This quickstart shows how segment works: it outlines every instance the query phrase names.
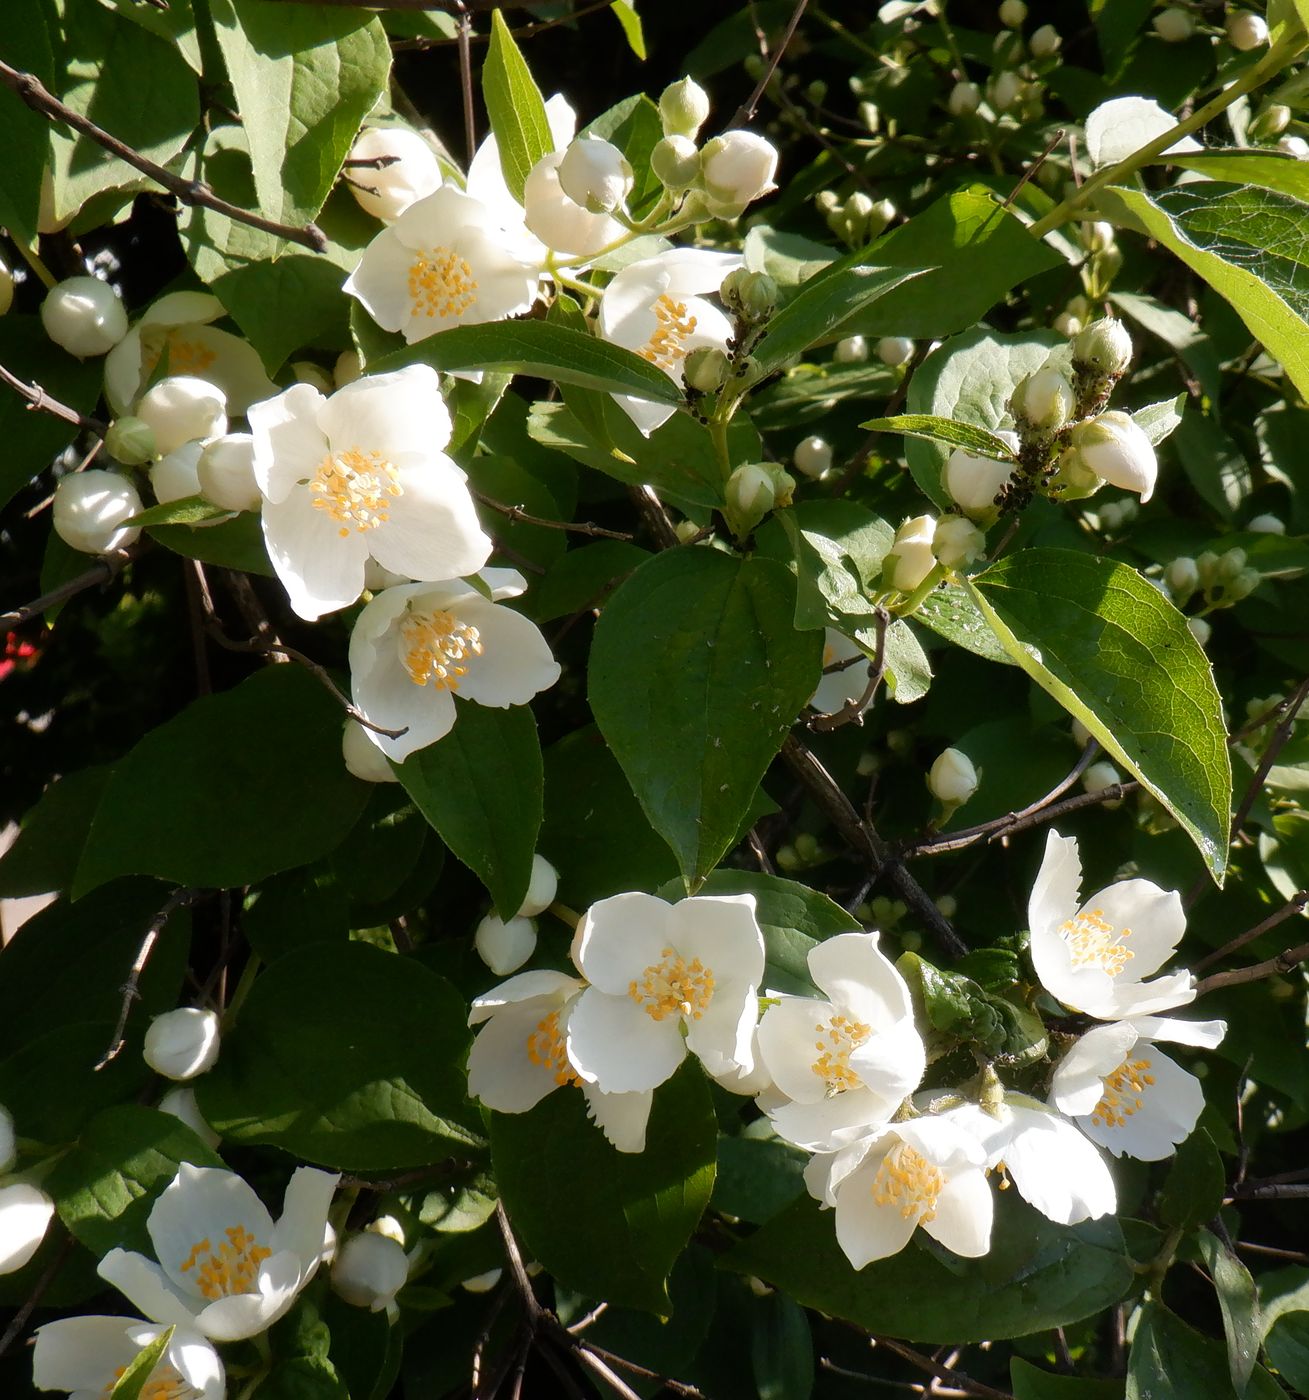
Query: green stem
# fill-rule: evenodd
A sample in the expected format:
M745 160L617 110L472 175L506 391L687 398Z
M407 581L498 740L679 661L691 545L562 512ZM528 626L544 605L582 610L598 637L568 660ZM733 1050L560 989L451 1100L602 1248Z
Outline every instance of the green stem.
M1158 1251L1145 1267L1147 1290L1155 1299L1159 1299L1164 1278L1171 1264L1185 1232L1180 1228L1172 1228L1166 1235Z
M1200 129L1222 113L1240 97L1260 86L1274 76L1309 45L1309 39L1302 33L1276 45L1259 61L1246 70L1239 79L1186 119L1116 164L1092 176L1072 195L1039 220L1029 226L1029 233L1039 238L1074 218L1079 210L1088 204L1096 192L1108 184L1121 182L1182 138Z
M254 984L255 978L262 961L256 956L252 955L242 973L240 980L223 1016L223 1028L226 1032L234 1023L245 1000Z
M724 483L730 477L732 469L727 433L733 405L729 405L728 412L724 415L721 405L710 420L708 427L713 444L720 463Z
M552 258L547 261L546 268L547 273L558 285L579 293L590 299L598 297L600 293L597 289L589 284L562 272Z

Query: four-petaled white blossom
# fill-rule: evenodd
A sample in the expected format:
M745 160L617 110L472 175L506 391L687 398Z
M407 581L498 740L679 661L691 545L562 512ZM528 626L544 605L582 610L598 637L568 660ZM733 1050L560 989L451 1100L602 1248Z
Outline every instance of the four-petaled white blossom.
M37 1389L69 1392L72 1400L96 1400L109 1395L115 1384L141 1351L157 1340L167 1327L129 1318L91 1315L71 1317L51 1322L37 1329L32 1361L34 1385ZM224 1400L226 1390L224 1367L213 1345L194 1330L178 1325L140 1392L144 1400Z
M252 1188L232 1171L182 1164L177 1175L153 1205L146 1225L158 1260L115 1247L101 1261L97 1271L152 1321L191 1329L217 1341L234 1341L260 1334L286 1313L316 1272L323 1252L328 1209L340 1176L304 1166L295 1170L285 1191L283 1214L276 1223Z
M489 568L480 575L492 593L491 599L461 580L395 586L377 594L358 616L351 638L349 654L354 702L367 720L386 729L408 731L394 738L369 729L368 739L397 762L448 734L456 719L455 695L496 709L524 704L559 680L560 670L536 624L498 601L524 592L526 581L514 570Z
M1219 1045L1227 1029L1223 1021L1191 1022L1171 1018L1144 1016L1092 1028L1076 1041L1055 1068L1049 1102L1076 1122L1085 1134L1117 1156L1128 1156L1147 1161L1164 1159L1191 1133L1205 1104L1199 1080L1157 1049L1156 1041L1165 1041L1208 1049Z
M1035 971L1045 989L1067 1007L1106 1020L1147 1015L1189 1003L1194 997L1194 979L1186 970L1144 981L1170 958L1185 930L1185 917L1179 896L1144 879L1129 879L1106 887L1079 905L1081 869L1076 840L1049 832L1045 854L1029 899L1030 949Z
M327 398L304 383L250 409L256 479L264 498L261 521L269 556L296 612L309 620L350 605L362 593L368 557L406 578L441 581L471 574L487 562L492 542L480 526L464 474L443 451L452 429L435 370L418 364L388 374L359 378Z

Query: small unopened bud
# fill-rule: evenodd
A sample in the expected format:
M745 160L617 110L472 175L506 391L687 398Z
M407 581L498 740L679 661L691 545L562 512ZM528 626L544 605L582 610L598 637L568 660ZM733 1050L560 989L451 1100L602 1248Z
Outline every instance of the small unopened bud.
M186 443L223 435L227 431L226 396L222 389L202 379L191 376L171 376L160 381L147 390L137 405L136 415L154 430L157 452L166 455Z
M700 153L693 140L688 137L674 134L663 138L655 144L650 155L650 165L656 176L667 189L677 192L687 189L696 182L700 174Z
M956 569L981 557L985 547L985 537L982 531L968 519L955 516L939 521L935 532L933 546L938 560L946 569Z
M352 719L347 721L343 731L342 748L345 767L353 775L363 781L372 783L399 782L384 753L369 737L368 732L356 721Z
M973 762L957 748L947 748L937 757L927 776L927 783L930 791L940 802L956 806L968 801L976 791L979 784L979 777Z
M366 1232L379 1235L385 1238L389 1239L403 1247L406 1243L405 1233L401 1223L392 1215L383 1215L376 1218L365 1227Z
M1090 765L1083 774L1082 781L1083 790L1089 794L1096 794L1116 785L1122 781L1120 774L1113 764L1107 761L1100 761Z
M1070 729L1073 739L1079 746L1084 748L1092 739L1090 732L1080 720L1074 718L1071 722Z
M886 557L883 576L890 587L907 594L915 592L936 567L937 561L933 545L936 528L936 519L928 513L905 521L897 530L891 550Z
M762 464L748 464L736 468L729 479L727 487L727 501L741 517L757 521L773 508L775 501L775 491L772 476Z
M1269 33L1267 22L1262 16L1246 11L1240 11L1229 15L1226 22L1226 32L1229 43L1238 51L1249 52L1268 43Z
M1070 338L1076 336L1083 328L1082 322L1076 317L1065 311L1057 315L1052 322L1053 329Z
M199 489L205 499L228 510L242 511L253 510L260 506L262 497L255 479L253 459L253 437L249 434L227 434L210 441L201 450L196 468Z
M1212 631L1211 625L1204 617L1194 616L1186 619L1187 626L1197 642L1202 648L1208 645Z
M1001 24L1010 29L1020 29L1026 20L1028 8L1024 0L1002 0L997 13Z
M979 86L971 81L963 80L956 83L952 89L947 100L947 107L950 114L956 117L963 117L975 114L981 103L982 95Z
M362 376L362 364L359 354L353 350L342 351L336 360L333 371L333 381L337 389L341 388Z
M311 361L299 360L291 363L290 367L295 376L296 382L307 384L325 396L332 393L335 386L331 374Z
M216 1148L222 1139L200 1112L193 1089L179 1084L164 1094L158 1105L158 1110L182 1121L207 1147Z
M828 94L828 83L822 79L814 79L805 87L805 94L808 101L815 105L820 105L825 101Z
M1228 550L1218 557L1215 573L1217 580L1223 584L1230 584L1244 571L1247 565L1247 556L1245 551L1237 546Z
M721 285L720 296L725 306L750 321L760 322L769 318L776 309L778 294L777 284L772 277L765 273L739 268L728 274Z
M874 102L865 100L859 102L857 107L858 119L870 134L876 134L880 128L880 110Z
M150 485L158 504L166 504L199 495L198 462L202 447L199 442L187 442L154 463L149 472Z
M1022 78L1013 70L1005 70L994 79L989 90L991 104L997 112L1005 112L1015 105L1021 98L1025 84Z
M1091 253L1100 253L1115 246L1116 234L1113 225L1105 221L1089 221L1081 225L1080 236L1084 247Z
M1099 508L1098 515L1100 529L1109 532L1115 532L1127 521L1123 509L1123 502L1108 502Z
M0 256L0 315L6 314L12 306L14 295L14 279L11 271L6 261Z
M81 552L98 554L121 548L135 541L141 532L138 527L124 527L123 522L142 512L142 501L134 485L122 475L102 470L89 470L60 479L55 489L52 516L54 532L70 547Z
M104 440L105 448L108 454L117 461L129 466L138 466L150 461L156 456L156 445L154 433L148 424L136 416L124 415L110 424Z
M515 971L528 961L535 950L537 939L535 922L529 918L515 917L503 922L496 914L488 914L479 924L475 932L474 945L479 956L491 971L500 976L505 976Z
M1248 130L1251 139L1264 141L1273 139L1285 132L1293 116L1291 108L1282 103L1271 103L1263 108L1250 123Z
M862 363L868 359L868 346L865 337L858 335L842 338L836 344L833 350L833 358L835 362L841 364Z
M665 136L683 136L694 138L709 115L710 101L707 92L690 77L685 77L665 87L659 101L659 110Z
M1059 365L1048 362L1019 382L1011 399L1011 409L1016 418L1039 432L1051 433L1057 431L1066 424L1074 411L1076 400L1074 390L1064 370Z
M1278 150L1284 154L1299 160L1309 159L1309 142L1299 136L1289 135L1282 135L1277 144Z
M1092 322L1079 332L1073 343L1073 357L1075 365L1088 367L1100 375L1116 377L1122 375L1130 365L1133 349L1131 337L1122 322L1112 317L1105 317Z
M541 914L554 902L558 887L558 874L553 865L538 853L534 855L528 890L518 913L520 918L530 918Z
M958 900L954 895L946 893L936 897L934 902L938 910L944 918L951 919L955 917L958 911Z
M119 297L106 282L91 276L76 276L59 283L49 291L40 307L40 317L46 333L53 342L75 357L84 358L104 355L124 338L128 330L127 314Z
M217 1062L220 1046L220 1023L216 1012L196 1007L184 1007L167 1012L153 1019L144 1036L143 1057L152 1070L172 1080L187 1081L209 1070Z
M1256 568L1248 568L1241 571L1229 585L1227 591L1229 600L1234 602L1242 600L1251 594L1259 587L1262 577Z
M384 1311L393 1306L396 1296L407 1280L409 1263L403 1245L380 1233L365 1231L348 1237L338 1250L330 1271L331 1288L348 1304L375 1312Z
M1138 494L1142 503L1150 500L1157 478L1157 461L1154 449L1145 433L1127 413L1110 411L1071 429L1070 445L1085 468L1101 479L1124 490Z
M793 463L796 469L804 475L813 479L819 479L830 469L833 458L832 446L824 439L816 434L802 439L793 452Z
M1271 514L1261 514L1250 520L1246 528L1250 532L1280 535L1286 535L1286 524L1278 517Z
M876 348L877 357L885 364L891 367L896 367L905 363L911 358L914 352L914 343L911 339L900 336L879 338Z
M690 389L705 394L717 392L727 380L731 371L730 363L724 352L716 346L702 346L690 352L683 362L685 382Z
M54 1202L46 1192L27 1182L17 1182L0 1187L0 1276L12 1273L22 1268L32 1259L43 1240L54 1211Z
M365 212L388 223L394 222L409 207L441 186L442 176L435 152L417 132L401 127L372 127L361 132L350 151L344 173L351 193ZM379 162L375 169L371 164L350 166L350 162Z
M1060 33L1052 24L1046 24L1037 29L1032 35L1029 42L1030 49L1033 57L1037 59L1043 59L1051 57L1059 51L1062 41Z
M1014 468L1013 461L999 461L969 453L965 449L957 448L951 454L945 467L944 484L953 501L968 514L981 517L991 513L1001 490L1010 481ZM1018 434L1003 429L997 435L1016 451L1019 446Z
M774 181L778 159L778 151L767 139L756 133L735 128L707 142L701 152L701 179L712 212L720 217L734 217L753 201L776 188Z
M893 202L884 198L873 202L867 213L864 223L864 239L870 240L880 235L898 216L899 211Z
M580 136L570 143L558 167L558 180L563 193L575 203L594 213L609 213L622 207L633 186L634 178L632 167L622 152L610 142L596 137Z
M1170 592L1181 601L1185 601L1199 587L1200 581L1199 571L1195 559L1187 556L1180 556L1172 560L1165 568L1163 578Z
M1164 41L1170 43L1181 43L1187 41L1195 32L1195 21L1190 12L1182 8L1173 6L1165 9L1156 14L1152 22L1156 34Z
M1211 551L1203 551L1195 560L1201 584L1207 590L1211 588L1217 580L1217 573L1219 562L1219 556Z
M796 836L794 844L797 854L801 861L808 864L816 861L821 856L821 849L818 839L813 833L803 832Z

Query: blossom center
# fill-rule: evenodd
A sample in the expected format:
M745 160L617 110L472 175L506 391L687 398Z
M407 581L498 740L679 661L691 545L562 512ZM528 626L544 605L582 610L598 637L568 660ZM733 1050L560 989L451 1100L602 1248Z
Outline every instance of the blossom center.
M1073 969L1078 970L1085 967L1098 967L1112 977L1118 976L1135 954L1123 944L1133 934L1130 928L1119 930L1103 918L1103 910L1083 910L1058 927L1071 952Z
M389 499L403 495L398 469L378 452L367 452L355 447L324 459L309 482L313 507L324 511L341 526L338 534L347 538L352 527L357 531L364 532L386 524L389 518Z
M818 1054L812 1065L812 1071L824 1081L829 1095L861 1087L863 1082L858 1073L850 1068L849 1060L853 1051L866 1042L871 1034L871 1027L838 1013L826 1021L817 1023L815 1029L819 1038L814 1042Z
M478 283L467 260L445 246L418 250L408 270L408 290L415 316L444 319L461 317L477 300Z
M259 1244L256 1238L241 1225L234 1225L224 1231L225 1238L214 1248L208 1236L197 1242L180 1265L180 1273L186 1274L194 1270L194 1281L203 1297L210 1300L254 1292L260 1264L270 1256L272 1250Z
M1128 1118L1143 1108L1144 1091L1155 1083L1155 1077L1148 1072L1152 1062L1147 1056L1126 1061L1103 1080L1103 1094L1091 1116L1092 1122L1100 1127L1117 1128L1124 1126Z
M871 1187L874 1204L898 1210L903 1218L917 1217L919 1222L929 1222L935 1218L939 1196L946 1183L942 1172L908 1143L901 1142L889 1151L878 1168Z
M140 1391L140 1400L192 1400L200 1394L166 1361L157 1365ZM126 1365L115 1368L114 1377L104 1388L102 1394L105 1400L109 1400L114 1387L126 1371Z
M629 997L656 1022L677 1014L698 1021L712 1000L715 984L713 971L696 958L688 962L670 946L661 950L661 961L646 967L640 978L629 982Z
M636 352L649 362L670 373L675 372L688 350L686 342L696 329L697 317L688 313L686 303L674 300L663 292L654 302L652 308L656 321L656 327L643 347Z
M458 619L448 610L409 613L400 623L400 646L402 663L412 682L418 685L432 684L436 690L455 690L467 672L469 658L484 653L479 629Z
M154 344L143 345L142 368L143 384L155 371L166 347L168 355L168 375L201 376L217 357L217 352L197 340L190 340L177 330L168 332Z
M550 1071L557 1086L572 1085L581 1087L582 1081L568 1060L565 1042L559 1026L559 1011L553 1011L541 1020L527 1039L527 1055L530 1063Z

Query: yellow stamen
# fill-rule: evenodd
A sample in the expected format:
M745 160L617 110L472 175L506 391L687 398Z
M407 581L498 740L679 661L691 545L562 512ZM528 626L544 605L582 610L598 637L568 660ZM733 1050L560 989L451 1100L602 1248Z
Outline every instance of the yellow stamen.
M140 1400L192 1400L200 1394L167 1362L161 1362L154 1369L140 1392ZM126 1371L126 1365L115 1368L113 1379L103 1388L102 1395L106 1400L112 1395L114 1387Z
M203 372L218 358L213 349L197 341L189 340L178 330L171 330L160 336L151 336L148 344L143 336L142 363L142 383L148 381L160 362L165 346L168 352L168 372L170 376L181 375L203 376Z
M669 372L674 372L689 350L685 343L697 327L697 317L688 314L686 303L672 300L665 292L655 300L652 307L657 324L645 346L636 352L649 362Z
M699 1021L712 998L715 985L714 973L697 957L689 963L671 947L661 949L661 962L647 966L641 977L629 982L629 995L654 1021L661 1021L669 1016L681 1015Z
M207 1300L254 1292L260 1264L270 1256L272 1250L257 1243L257 1238L240 1224L224 1230L226 1238L215 1251L208 1236L197 1242L178 1267L183 1275L194 1269L196 1285Z
M1134 956L1133 952L1124 946L1124 941L1132 936L1131 928L1118 929L1105 920L1101 909L1082 911L1059 926L1059 931L1071 949L1073 969L1077 970L1089 966L1098 967L1111 976L1117 976Z
M1126 1060L1103 1080L1104 1093L1090 1116L1097 1126L1116 1128L1124 1126L1127 1119L1143 1108L1143 1092L1155 1083L1155 1079L1148 1071L1152 1062L1147 1056L1132 1060Z
M352 527L360 533L385 525L389 518L389 499L404 494L398 479L398 469L377 452L366 452L355 446L344 452L325 458L308 483L313 496L312 505L340 524L339 537L348 537Z
M461 679L467 674L469 656L481 656L484 650L477 627L462 622L447 610L409 613L399 625L402 663L412 682L419 685L432 684L436 690L456 690Z
M872 1184L872 1195L876 1205L897 1208L904 1219L916 1217L918 1223L929 1222L935 1218L939 1196L946 1183L942 1172L908 1143L901 1142L889 1151L879 1167Z
M849 1062L852 1052L869 1039L872 1027L837 1013L826 1022L819 1022L814 1026L819 1038L815 1043L815 1048L819 1053L812 1065L812 1071L824 1081L829 1095L862 1087L863 1082L858 1073L850 1068Z
M554 1011L541 1020L526 1041L529 1063L551 1071L556 1085L562 1086L571 1084L580 1087L583 1082L568 1060L565 1042L559 1027L559 1011Z
M421 250L416 253L408 272L408 290L413 306L413 314L444 319L461 317L477 300L478 283L468 262L450 249L440 246Z

